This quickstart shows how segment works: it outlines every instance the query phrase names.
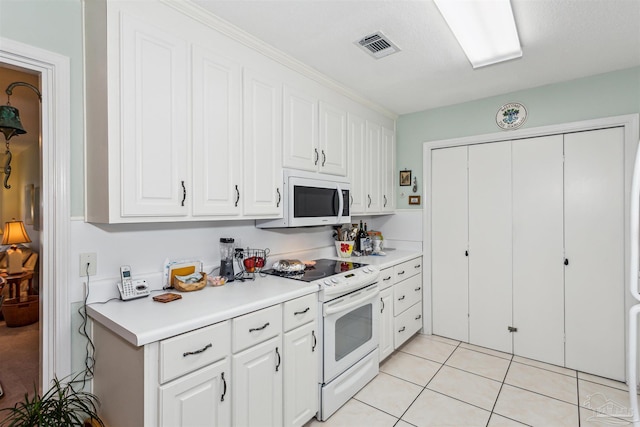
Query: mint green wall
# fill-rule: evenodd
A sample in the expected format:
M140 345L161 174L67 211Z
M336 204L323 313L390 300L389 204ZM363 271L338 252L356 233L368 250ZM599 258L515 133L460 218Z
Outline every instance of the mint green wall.
M628 69L496 96L459 104L400 116L397 122L397 170L412 170L412 176L417 176L419 185L423 181L422 148L424 142L500 132L495 122L496 111L504 104L510 102L520 102L528 109L528 118L523 128L529 128L555 124L635 113L640 113L640 67ZM413 194L409 187L398 187L397 208L422 208L424 204L419 206L408 205L407 196ZM417 194L422 194L424 199L424 189L420 188Z
M71 127L70 143L71 216L84 216L83 132L83 62L82 31L82 11L81 0L0 0L0 36L60 54L70 58L71 88Z

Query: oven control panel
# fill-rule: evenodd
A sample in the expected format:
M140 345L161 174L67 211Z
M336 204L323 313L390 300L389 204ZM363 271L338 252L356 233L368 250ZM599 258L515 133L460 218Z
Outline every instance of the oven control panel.
M317 281L322 288L321 297L333 297L351 292L358 289L368 286L377 282L379 275L379 269L374 266L368 265L360 268L326 278Z

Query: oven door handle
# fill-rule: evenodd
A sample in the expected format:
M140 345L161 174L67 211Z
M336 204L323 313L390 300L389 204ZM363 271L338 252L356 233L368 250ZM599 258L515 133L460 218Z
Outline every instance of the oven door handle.
M341 304L334 306L328 306L324 308L324 316L326 316L345 311L358 306L368 300L373 299L380 293L377 287L371 287L371 288L364 290L352 295L352 298L360 294L364 295L363 296L353 301L349 302L345 304Z

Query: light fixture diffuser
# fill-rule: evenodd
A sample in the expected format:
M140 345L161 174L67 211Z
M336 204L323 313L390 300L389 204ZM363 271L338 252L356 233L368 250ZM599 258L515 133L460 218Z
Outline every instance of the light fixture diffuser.
M471 63L474 69L501 62L522 57L522 52L511 6L510 0L433 0Z

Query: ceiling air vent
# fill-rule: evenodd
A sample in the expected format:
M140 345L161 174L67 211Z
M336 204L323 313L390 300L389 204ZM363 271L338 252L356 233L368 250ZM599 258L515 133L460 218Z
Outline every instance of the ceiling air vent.
M377 32L367 36L356 42L359 46L372 56L377 59L387 56L400 51L401 50L381 32Z

